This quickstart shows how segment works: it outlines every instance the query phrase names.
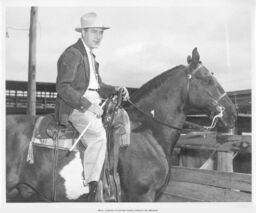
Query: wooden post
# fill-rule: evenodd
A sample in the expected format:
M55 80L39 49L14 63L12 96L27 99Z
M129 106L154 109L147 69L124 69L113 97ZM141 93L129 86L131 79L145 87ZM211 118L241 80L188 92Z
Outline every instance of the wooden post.
M48 112L47 111L47 99L45 95L43 98L44 102L43 100L44 108L44 113Z
M17 110L17 98L18 100L17 94L17 90L15 90L15 97L14 106L16 112Z
M217 170L227 172L233 172L233 162L234 152L218 152L217 157ZM235 132L235 127L234 129L230 129L228 132L228 134L233 135Z
M220 171L229 172L233 172L233 160L234 152L218 152L217 161L217 170Z
M38 8L36 7L31 7L30 20L29 39L29 56L28 75L28 105L27 114L32 115L36 115L36 49L37 21L37 14Z

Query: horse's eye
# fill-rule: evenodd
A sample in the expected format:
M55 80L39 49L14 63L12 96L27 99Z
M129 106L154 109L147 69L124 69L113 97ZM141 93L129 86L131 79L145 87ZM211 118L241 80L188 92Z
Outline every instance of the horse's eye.
M214 84L213 83L213 79L210 77L208 77L204 79L204 82L208 85Z
M211 72L211 75L214 75L214 72Z

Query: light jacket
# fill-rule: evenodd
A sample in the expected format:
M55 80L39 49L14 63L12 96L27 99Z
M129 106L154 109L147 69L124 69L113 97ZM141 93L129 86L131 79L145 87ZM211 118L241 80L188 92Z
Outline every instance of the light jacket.
M56 84L57 96L55 107L55 118L58 123L62 125L68 125L68 120L70 115L74 109L86 111L90 107L92 103L88 99L83 96L85 92L88 88L90 77L90 71L88 57L85 48L81 39L79 39L76 43L67 48L61 55L58 61L57 66L58 73L57 78ZM99 64L96 62L95 64L99 82L99 93L102 98L106 98L115 92L115 87L103 83L99 74Z

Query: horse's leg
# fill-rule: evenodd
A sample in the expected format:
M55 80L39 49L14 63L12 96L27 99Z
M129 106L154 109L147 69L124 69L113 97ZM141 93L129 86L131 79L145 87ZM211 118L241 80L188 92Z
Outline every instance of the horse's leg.
M163 185L168 173L168 164L164 153L162 149L155 139L148 133L140 133L136 134L131 134L131 144L127 149L120 152L120 160L119 169L121 184L123 191L123 197L124 201L135 202L149 202L154 201L156 192Z
M154 202L155 200L156 191L152 188L154 187L150 187L150 188L147 193L145 193L139 196L137 200L139 202Z
M155 199L156 189L155 191L154 185L153 183L149 183L149 180L143 180L141 181L130 185L129 196L128 201L131 202L153 202ZM151 180L150 182L152 182Z

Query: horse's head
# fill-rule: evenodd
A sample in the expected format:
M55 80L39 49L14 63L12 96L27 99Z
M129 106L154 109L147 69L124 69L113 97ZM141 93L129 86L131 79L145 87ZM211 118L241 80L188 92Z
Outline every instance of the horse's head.
M200 60L200 56L196 47L192 53L192 57L188 55L187 61L189 65L188 66L187 74L188 78L188 96L189 106L195 108L199 109L209 115L215 115L219 114L222 122L225 127L232 128L234 127L237 116L237 112L235 106L227 95L222 87L213 75L205 66L203 66Z

